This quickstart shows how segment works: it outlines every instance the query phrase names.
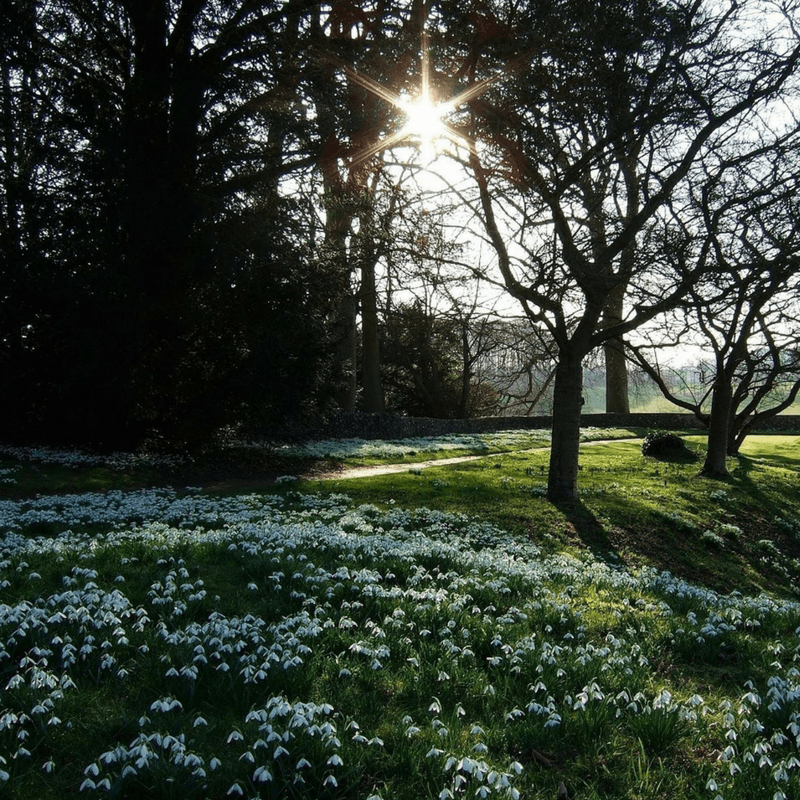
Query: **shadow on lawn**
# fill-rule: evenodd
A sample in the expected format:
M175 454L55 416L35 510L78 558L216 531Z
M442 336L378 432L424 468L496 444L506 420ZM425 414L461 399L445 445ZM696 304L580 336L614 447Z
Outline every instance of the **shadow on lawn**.
M752 575L747 578L742 570L742 553L733 551L730 546L721 551L709 550L699 539L699 534L679 531L660 523L653 518L652 511L632 500L627 501L627 521L609 522L598 518L592 509L580 500L559 503L555 506L563 516L575 544L590 551L597 559L611 565L632 570L648 565L660 571L666 571L691 583L707 586L725 593L737 588L746 591L757 591L762 588Z
M625 560L619 552L606 527L596 516L594 512L580 499L557 502L553 504L563 516L569 527L569 532L580 540L581 545L588 548L598 560L612 562L617 565L627 566Z
M781 517L786 513L784 496L782 492L777 492L763 473L759 475L759 468L764 464L781 467L783 459L776 459L777 464L770 464L769 460L746 456L739 454L736 458L736 464L731 471L731 476L727 480L732 487L741 487L749 499L751 506L759 509L763 518L772 521L777 517ZM790 536L786 542L795 546L791 549L800 554L800 542ZM790 469L798 464L796 458L785 467Z

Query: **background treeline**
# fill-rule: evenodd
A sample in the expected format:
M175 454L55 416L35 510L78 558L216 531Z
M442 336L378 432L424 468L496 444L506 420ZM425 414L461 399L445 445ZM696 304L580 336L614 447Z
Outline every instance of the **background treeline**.
M314 250L315 209L310 199L278 192L278 183L288 172L305 169L319 145L293 93L301 67L296 52L299 21L282 2L117 2L16 0L2 3L2 292L0 296L0 362L3 435L131 446L152 435L188 438L255 416L262 422L281 422L316 406L332 378L327 319L343 287L342 276Z
M4 23L0 36L0 437L130 448L147 441L191 442L221 430L278 430L338 409L454 417L553 410L554 436L549 489L553 497L575 495L581 405L594 397L594 361L602 365L606 411L628 411L640 375L710 426L715 474L759 412L787 409L800 389L798 288L800 235L798 118L800 58L796 3L634 0L588 3L571 0L332 0L0 0ZM413 136L395 137L406 121L397 97L416 95L425 84L439 100L462 97L450 117L450 181L431 182ZM670 377L665 351L708 366L698 381ZM430 42L430 69L422 57L422 41Z

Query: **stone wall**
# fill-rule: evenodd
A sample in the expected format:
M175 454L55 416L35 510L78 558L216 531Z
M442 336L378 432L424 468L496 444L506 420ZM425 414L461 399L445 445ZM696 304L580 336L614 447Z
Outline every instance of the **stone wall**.
M515 417L490 417L471 419L440 419L396 416L387 414L340 413L333 416L327 426L313 432L306 431L306 438L334 438L399 439L413 437L436 436L454 433L479 433L515 429L549 429L551 425L551 416ZM645 414L629 414L587 414L582 416L582 425L586 427L624 428L629 427L664 430L704 429L694 415L677 413ZM766 421L763 430L800 431L800 415L780 415Z

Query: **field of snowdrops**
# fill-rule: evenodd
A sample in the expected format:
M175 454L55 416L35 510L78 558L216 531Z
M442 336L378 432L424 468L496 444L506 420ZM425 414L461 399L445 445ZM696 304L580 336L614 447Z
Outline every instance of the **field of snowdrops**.
M631 571L584 554L547 554L479 519L422 508L407 511L388 503L358 505L342 494L302 494L288 481L269 494L210 495L198 490L155 489L43 496L0 502L0 794L13 798L115 797L122 798L522 798L554 800L562 784L572 798L702 798L706 800L784 800L800 796L800 604L767 596L720 595L653 569Z
M550 446L550 431L542 429L522 429L472 434L451 434L433 437L408 438L400 440L380 440L346 439L315 441L300 445L284 446L281 451L289 456L349 460L357 460L364 463L402 460L412 456L431 457L443 457L464 453L486 454L492 452L502 452ZM581 440L585 442L603 439L616 439L636 436L630 429L609 429L586 427L581 430Z

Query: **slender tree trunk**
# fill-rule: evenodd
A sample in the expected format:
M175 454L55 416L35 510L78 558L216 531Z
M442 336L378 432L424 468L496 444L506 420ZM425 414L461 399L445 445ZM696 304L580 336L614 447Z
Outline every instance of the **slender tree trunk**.
M472 361L471 358L468 331L466 323L463 323L461 332L462 354L462 366L461 387L458 411L458 417L465 420L468 416L468 408L471 390L471 380L472 376L471 365Z
M627 361L624 352L624 346L621 339L611 339L603 345L606 371L606 413L630 413ZM623 318L624 284L612 292L604 311L604 326L611 326L621 323Z
M729 475L726 465L731 430L732 388L724 370L721 370L716 380L712 396L712 404L709 424L707 454L701 473L709 477L725 477Z
M356 365L357 361L356 316L356 301L351 292L344 295L339 304L334 325L336 340L335 350L338 363L342 365L344 382L336 397L339 407L344 411L353 411L356 405L357 387Z
M375 275L375 265L372 258L365 258L362 264L361 273L362 352L362 370L364 411L371 413L379 413L385 410L383 391L381 381L378 320Z
M580 436L580 424L582 400L582 357L561 351L556 371L553 404L552 437L548 485L548 498L552 501L576 499L577 495L578 461Z

